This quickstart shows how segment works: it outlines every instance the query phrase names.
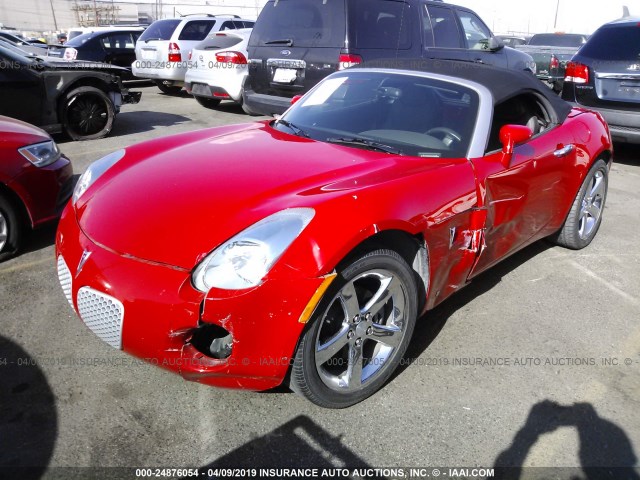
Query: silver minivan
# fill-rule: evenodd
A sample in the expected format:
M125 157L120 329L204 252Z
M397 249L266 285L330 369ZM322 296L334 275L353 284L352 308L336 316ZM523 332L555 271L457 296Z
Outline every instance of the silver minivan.
M184 84L185 75L191 62L190 53L193 47L206 38L209 33L219 31L243 28L252 28L255 22L251 20L243 19L236 15L189 15L178 18L159 20L151 24L139 38L136 44L136 59L132 65L132 72L135 77L154 80L162 92L170 94L178 93L182 88Z

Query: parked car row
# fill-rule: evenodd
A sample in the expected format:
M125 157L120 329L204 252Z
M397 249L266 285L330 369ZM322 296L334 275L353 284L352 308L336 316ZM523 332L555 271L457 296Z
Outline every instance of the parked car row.
M516 47L519 50L527 53L532 56L536 62L537 70L536 76L541 80L549 84L556 93L561 91L565 73L565 65L587 40L588 36L581 34L549 33L534 34L526 44Z
M183 87L185 83L185 76L188 68L195 63L191 58L191 50L211 34L224 31L249 28L253 27L254 22L237 16L195 15L190 15L180 18L159 20L150 25L140 37L135 46L135 60L132 66L133 75L140 78L152 79L164 93L178 93Z

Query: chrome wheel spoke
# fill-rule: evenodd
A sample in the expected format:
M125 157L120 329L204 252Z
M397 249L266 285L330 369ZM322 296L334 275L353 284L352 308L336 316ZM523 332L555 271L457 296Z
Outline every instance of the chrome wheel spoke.
M594 182L590 191L589 196L595 201L596 198L603 196L604 192L604 188L605 184L603 175L598 171L594 177Z
M586 208L586 209L585 213L597 221L600 216L600 212L601 212L600 208L597 206L593 204Z
M349 348L349 354L348 367L343 379L345 385L348 390L356 390L361 386L362 382L363 359L362 356L362 345L351 344Z
M360 309L356 291L353 282L350 282L342 288L339 294L339 298L344 310L346 319L347 322L353 320L353 318L360 314Z
M8 232L7 223L4 217L0 211L0 250L3 248L7 240L8 236Z
M400 327L396 326L379 325L374 323L372 327L372 332L369 336L370 339L384 344L393 348L397 348L400 344L402 340L402 330Z
M380 312L388 302L390 298L401 292L399 282L393 277L382 277L380 280L380 285L378 289L371 299L364 308L365 311L370 313L374 316Z
M340 331L327 341L321 345L317 346L315 358L317 367L319 367L327 362L337 354L348 342L348 333L350 328L347 323L343 323Z

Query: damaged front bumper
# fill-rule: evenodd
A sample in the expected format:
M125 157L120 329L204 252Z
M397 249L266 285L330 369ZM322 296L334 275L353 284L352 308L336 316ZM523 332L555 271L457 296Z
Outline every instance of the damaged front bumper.
M253 289L241 291L211 291L205 295L192 287L190 271L123 255L93 243L79 228L71 205L63 212L56 241L56 256L60 281L69 302L90 329L109 344L145 361L180 374L186 379L218 387L264 390L279 386L285 377L293 358L298 341L305 325L301 320L309 309L310 301L326 278L272 279Z

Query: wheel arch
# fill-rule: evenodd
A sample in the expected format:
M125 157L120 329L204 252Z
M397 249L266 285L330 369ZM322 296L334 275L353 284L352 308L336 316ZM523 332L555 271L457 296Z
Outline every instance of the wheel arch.
M413 234L400 228L391 228L381 231L372 225L372 234L362 239L344 255L336 264L334 270L341 270L345 268L352 262L363 256L376 250L385 249L396 252L409 266L413 272L416 283L418 298L416 298L417 306L417 317L421 315L426 307L430 283L429 252L427 242L422 234ZM308 321L304 326L293 347L291 359L293 359L305 334L312 326L314 322ZM290 362L281 384L292 388L291 377L294 362ZM315 307L315 311L321 305L325 295Z
M58 119L61 120L64 103L68 94L75 89L82 87L94 87L104 92L111 101L110 92L119 90L108 82L100 78L88 76L86 77L82 77L68 84L59 94L57 100L57 105Z
M3 183L0 183L0 196L6 199L15 209L23 225L33 228L33 221L24 201L22 199L19 194L9 187Z
M427 243L421 234L412 234L404 230L396 229L390 229L376 232L362 240L345 255L336 265L336 269L340 270L359 257L377 249L386 249L394 251L400 255L413 270L418 292L418 312L422 312L425 305L430 283L429 264L429 252Z
M609 149L603 149L598 155L594 156L594 159L592 163L593 164L599 159L603 159L607 164L611 164L613 160L613 152Z

